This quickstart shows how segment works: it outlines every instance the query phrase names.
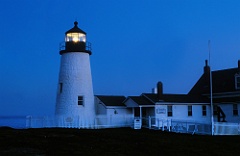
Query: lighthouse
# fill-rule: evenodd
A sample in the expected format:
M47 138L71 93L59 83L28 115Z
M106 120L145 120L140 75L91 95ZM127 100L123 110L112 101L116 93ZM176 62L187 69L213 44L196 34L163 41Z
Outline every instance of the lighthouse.
M74 23L74 27L65 33L65 40L60 46L60 52L61 58L59 76L56 102L55 115L58 120L58 125L63 127L69 125L73 127L83 128L90 128L94 126L95 116L94 96L93 92L91 71L90 62L91 48L91 44L87 41L86 37L86 33L78 27L78 23L76 20Z

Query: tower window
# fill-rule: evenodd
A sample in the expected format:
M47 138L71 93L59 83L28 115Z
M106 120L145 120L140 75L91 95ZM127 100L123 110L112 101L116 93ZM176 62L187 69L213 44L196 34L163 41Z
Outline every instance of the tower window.
M167 106L167 110L168 114L169 117L173 116L172 105L168 105L170 106Z
M63 85L63 83L59 83L59 93L62 93Z
M206 105L203 105L202 108L202 116L206 116L207 114Z
M238 105L237 104L233 104L233 114L234 116L238 116Z
M84 101L83 96L78 96L78 105L84 105Z
M192 116L192 105L189 105L188 108L188 116Z

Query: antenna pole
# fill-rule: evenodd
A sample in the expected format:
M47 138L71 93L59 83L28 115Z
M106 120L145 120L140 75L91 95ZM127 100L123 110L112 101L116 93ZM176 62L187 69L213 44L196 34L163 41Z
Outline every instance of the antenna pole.
M209 39L208 44L209 55L209 59L210 73L210 98L211 112L211 119L212 131L211 135L212 134L213 137L214 133L214 115L213 112L214 114L213 107L213 103L212 88L212 78L211 63L211 59L210 61L211 55L211 44Z

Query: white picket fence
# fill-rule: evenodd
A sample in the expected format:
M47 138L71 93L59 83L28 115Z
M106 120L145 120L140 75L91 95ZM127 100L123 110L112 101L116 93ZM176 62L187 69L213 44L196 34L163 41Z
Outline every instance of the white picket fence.
M82 118L78 116L71 117L61 116L55 116L51 117L49 116L39 117L27 116L26 121L26 127L29 128L50 128L54 127L71 128L83 128L90 129L109 128L127 127L131 127L133 124L134 117L129 115L118 115L112 116L98 115L100 116L96 116L94 119L88 118Z
M166 131L180 133L200 134L207 135L211 135L212 133L212 124L210 123L201 122L197 121L188 121L180 120L162 119L153 117L150 117L146 118L142 118L142 127L152 129ZM219 122L215 122L214 125L213 135L240 135L240 123L235 123Z
M211 123L207 123L194 121L174 120L168 119L162 119L153 117L141 118L135 118L131 115L127 116L128 115L115 115L113 116L99 115L93 119L87 118L89 119L85 119L78 117L70 117L58 116L60 117L52 116L44 116L40 117L30 116L25 117L23 116L0 116L0 126L7 126L15 128L51 128L55 127L70 128L80 128L93 129L108 128L112 128L131 127L135 129L147 128L150 129L166 131L180 133L201 134L206 135L212 135L212 127ZM213 135L240 135L240 123L216 122L215 121Z

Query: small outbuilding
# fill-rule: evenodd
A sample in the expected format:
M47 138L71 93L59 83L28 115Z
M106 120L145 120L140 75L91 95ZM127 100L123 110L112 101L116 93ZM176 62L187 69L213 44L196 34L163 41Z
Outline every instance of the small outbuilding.
M134 116L131 108L127 108L125 104L122 102L127 98L124 96L116 96L100 95L96 95L95 97L96 115L97 113L96 121L97 123L95 124L105 127L128 127L132 125Z

